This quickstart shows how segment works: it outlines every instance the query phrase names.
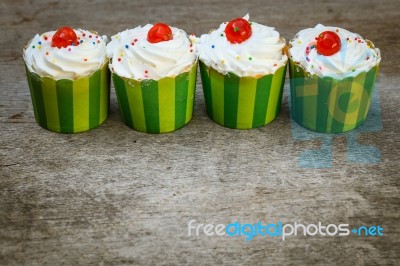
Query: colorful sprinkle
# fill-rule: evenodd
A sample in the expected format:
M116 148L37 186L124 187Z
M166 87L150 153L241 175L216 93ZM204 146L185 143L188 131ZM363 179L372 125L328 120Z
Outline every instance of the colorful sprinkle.
M307 57L306 58L306 59L309 63L310 59Z
M35 46L35 45L33 45L32 47L34 50Z
M83 43L83 40L80 40L80 43Z
M130 45L125 45L125 49L126 47L128 50L129 46Z
M89 38L92 38L92 35L89 35Z
M68 51L71 51L71 48L68 48Z
M130 44L133 46L136 44L133 42Z
M85 63L87 61L89 60L86 58L84 58Z
M121 60L121 58L118 58L119 63Z
M45 56L49 55L49 52L44 53L47 55Z
M135 39L134 38L134 42L137 42L139 40Z
M84 38L86 34L84 33L82 35Z
M145 70L144 73L147 74L148 72L148 70Z
M278 65L276 64L272 65L275 67Z
M240 60L240 56L237 56L236 59L239 60Z
M46 36L44 36L44 40L48 40L48 37Z
M370 58L371 57L367 57L366 60L369 60Z
M40 40L38 43L40 46L42 44Z
M190 52L193 52L193 49L190 49Z
M221 34L219 35L222 37L225 35Z
M97 40L97 43L100 43L100 40Z
M210 46L213 48L215 48L215 45Z
M97 42L92 42L93 45L97 44L95 43Z
M252 59L252 57L247 58L251 61Z

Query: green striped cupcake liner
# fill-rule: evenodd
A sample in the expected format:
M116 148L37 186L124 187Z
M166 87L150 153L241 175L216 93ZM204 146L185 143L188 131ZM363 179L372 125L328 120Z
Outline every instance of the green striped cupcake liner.
M250 129L264 126L274 120L279 114L286 71L286 65L276 70L274 74L265 75L260 77L240 77L232 73L224 75L200 62L200 70L202 81L207 114L213 121L225 127L237 129Z
M316 75L310 75L302 66L290 59L289 61L290 83L291 114L293 119L300 125L311 130L324 133L342 133L356 128L363 124L367 116L370 104L371 97L378 71L379 65L372 68L367 72L363 72L354 77L349 77L339 80L329 77L325 77L321 78Z
M112 75L114 85L120 109L123 122L131 128L141 132L150 133L165 133L174 131L186 125L192 119L197 70L197 61L188 72L184 72L174 77L166 77L159 80L146 79L142 81L121 77L114 73Z
M96 127L103 123L107 119L109 108L109 74L108 65L106 62L101 68L88 77L82 77L75 80L65 79L56 80L49 77L41 77L35 73L30 72L26 66L27 77L34 110L35 119L40 126L48 130L59 133L77 133L87 131Z

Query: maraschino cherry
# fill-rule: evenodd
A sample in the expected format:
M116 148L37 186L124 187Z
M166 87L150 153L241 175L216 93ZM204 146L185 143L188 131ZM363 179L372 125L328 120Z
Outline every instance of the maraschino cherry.
M148 42L152 43L156 43L164 41L168 41L173 39L173 36L171 28L166 24L162 23L157 23L148 31L147 38Z
M78 45L79 43L77 39L77 36L75 32L72 28L68 27L60 27L53 36L52 38L52 42L51 46L60 48L64 47L64 48L69 46L72 45Z
M235 19L230 21L227 25L225 29L225 33L228 40L230 42L234 44L239 43L241 43L249 39L252 34L252 29L250 23L245 19L241 18L237 18Z
M340 38L335 32L329 31L323 31L317 38L316 48L318 53L325 56L330 56L336 53L340 50L341 46L341 42Z

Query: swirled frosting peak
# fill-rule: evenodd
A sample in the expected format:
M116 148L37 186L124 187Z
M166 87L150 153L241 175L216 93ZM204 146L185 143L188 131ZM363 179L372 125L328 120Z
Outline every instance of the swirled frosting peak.
M228 23L224 22L215 30L207 34L202 35L200 39L199 59L208 66L223 74L231 72L241 77L248 76L257 76L275 73L277 69L285 65L287 61L287 56L283 52L285 45L285 41L281 38L279 33L273 28L259 24L254 22L250 22L252 34L245 41L238 43L231 43L226 36L225 29ZM243 19L250 20L247 14Z
M106 48L107 36L100 36L95 32L79 29L75 29L79 44L60 48L56 47L52 47L52 37L56 32L52 31L37 35L29 42L23 53L24 60L29 71L37 74L42 77L51 77L55 79L76 79L80 77L91 75L95 71L99 69L106 61Z
M109 66L111 71L123 77L139 80L146 79L152 79L157 80L166 77L173 77L181 73L189 70L192 65L197 61L197 50L196 39L193 35L189 36L182 30L174 27L170 27L172 32L172 39L153 43L148 41L147 37L149 31L154 25L148 24L143 27L139 26L133 29L129 29L112 36L110 43L107 46L107 56L111 59Z
M342 79L346 77L353 77L362 72L366 72L379 63L381 59L380 50L374 47L370 42L365 40L359 35L337 27L327 27L319 24L314 27L302 30L290 42L290 55L293 61L298 63L308 72L323 77L332 77L338 79ZM330 31L334 32L339 36L341 45L340 50L332 55L326 56L319 53L316 47L318 36L325 31Z

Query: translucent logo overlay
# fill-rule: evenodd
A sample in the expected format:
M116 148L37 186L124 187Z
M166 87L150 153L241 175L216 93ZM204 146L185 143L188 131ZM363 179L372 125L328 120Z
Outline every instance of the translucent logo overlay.
M321 140L321 145L319 149L306 149L299 155L298 162L298 166L302 168L331 168L333 165L333 138L339 136L347 138L347 148L346 161L350 164L378 164L381 160L381 151L375 146L361 144L358 140L361 134L365 134L382 131L382 123L379 96L379 91L376 85L371 95L370 108L367 116L363 124L357 128L347 132L336 134L332 134L320 133L309 130L301 126L293 119L292 114L290 119L292 138L296 141ZM290 91L289 86L285 86L285 91L290 98ZM355 103L362 99L353 99ZM292 108L290 99L289 100L289 108Z
M245 240L249 241L256 237L276 237L284 241L292 237L301 236L306 236L313 237L317 236L321 237L350 236L352 235L356 237L379 237L384 235L383 230L385 229L379 225L361 226L351 226L348 224L336 224L330 223L324 224L320 222L308 224L294 222L292 223L284 223L280 221L276 223L266 223L259 221L256 223L239 223L238 221L227 224L202 224L193 219L188 222L188 237L199 237L200 235L211 236L243 237Z

